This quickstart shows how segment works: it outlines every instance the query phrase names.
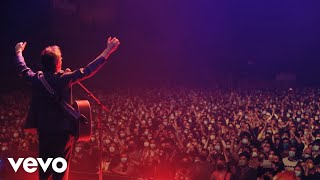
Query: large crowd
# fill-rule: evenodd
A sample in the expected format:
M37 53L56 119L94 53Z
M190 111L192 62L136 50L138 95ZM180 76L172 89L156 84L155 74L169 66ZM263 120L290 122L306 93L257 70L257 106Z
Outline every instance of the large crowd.
M93 112L92 135L90 142L79 142L75 144L71 164L71 171L94 173L99 172L99 140L98 117L102 118L102 169L104 173L128 177L164 179L272 179L277 173L289 171L299 179L320 179L320 89L315 88L293 89L244 90L238 89L192 89L178 88L174 89L160 88L158 89L122 90L115 90L111 93L99 91L95 93L109 109L108 113L103 111L92 101ZM27 112L29 99L28 95L21 92L8 93L0 96L0 136L1 158L7 154L32 153L37 151L37 135L23 131L22 124Z

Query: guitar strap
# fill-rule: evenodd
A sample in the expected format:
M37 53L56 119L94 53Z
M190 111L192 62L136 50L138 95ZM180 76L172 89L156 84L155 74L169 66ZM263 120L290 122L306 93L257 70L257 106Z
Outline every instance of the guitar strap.
M52 97L58 100L59 98L57 94L56 94L54 90L47 81L44 76L43 72L41 71L39 71L38 74L38 78L41 82L45 88L49 93ZM63 101L59 103L61 104L61 105L64 110L73 117L73 118L78 119L81 117L81 114L68 103L65 101Z

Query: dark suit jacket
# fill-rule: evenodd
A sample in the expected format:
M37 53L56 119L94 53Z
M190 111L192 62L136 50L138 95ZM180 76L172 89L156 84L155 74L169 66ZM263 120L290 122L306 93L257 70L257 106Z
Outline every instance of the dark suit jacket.
M28 115L25 121L24 129L35 129L41 133L45 133L54 134L69 131L71 126L70 120L65 119L68 117L64 111L59 104L55 101L53 101L48 92L42 84L38 77L39 72L33 72L26 64L23 56L17 56L15 62L16 68L18 72L24 79L32 84L32 97L29 110ZM86 68L81 68L72 72L66 72L62 71L55 73L44 72L44 77L53 88L62 100L69 102L71 101L71 85L88 78L95 74L106 62L106 58L100 56L84 67Z

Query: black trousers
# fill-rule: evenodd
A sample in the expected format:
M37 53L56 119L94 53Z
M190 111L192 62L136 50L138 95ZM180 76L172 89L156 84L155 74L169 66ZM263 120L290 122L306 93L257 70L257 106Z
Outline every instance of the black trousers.
M39 157L43 159L45 163L47 159L47 158L51 158L56 159L54 158L60 157L64 158L67 162L68 166L66 171L61 173L56 173L52 168L51 163L50 165L46 171L47 172L43 172L42 168L39 168L39 179L42 180L52 179L55 180L68 180L68 178L70 163L74 140L73 136L66 132L57 134L48 134L39 132L38 134L39 140ZM61 163L58 163L57 167L61 167Z

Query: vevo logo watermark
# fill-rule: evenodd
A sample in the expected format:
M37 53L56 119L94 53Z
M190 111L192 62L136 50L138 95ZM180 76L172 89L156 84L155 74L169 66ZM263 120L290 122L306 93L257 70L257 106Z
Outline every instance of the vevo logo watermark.
M25 159L20 157L16 163L13 158L8 158L9 161L11 165L15 172L17 172L19 168L23 161L23 168L26 172L31 173L35 172L37 169L38 163L45 173L50 164L51 164L53 170L57 173L61 173L67 170L67 161L63 158L60 157L56 158L53 161L53 158L48 158L45 163L42 159L43 158L35 158L29 157ZM57 166L58 162L62 163L62 166L60 167Z

